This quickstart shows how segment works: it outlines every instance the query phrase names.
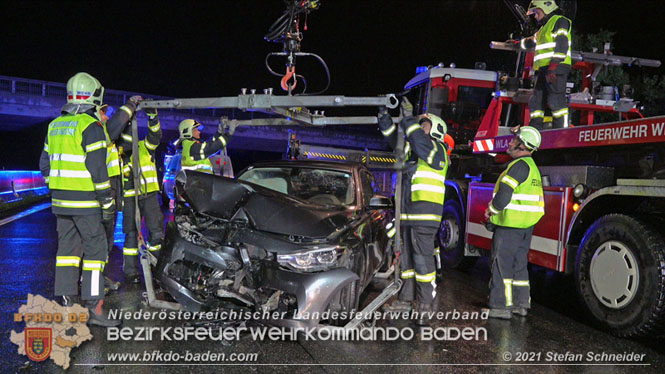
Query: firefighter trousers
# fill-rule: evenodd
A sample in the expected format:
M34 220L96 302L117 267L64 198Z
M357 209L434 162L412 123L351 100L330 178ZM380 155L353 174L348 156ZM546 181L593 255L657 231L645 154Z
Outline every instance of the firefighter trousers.
M123 231L126 235L123 250L123 270L126 275L134 275L139 273L138 233L136 229L135 216L135 202L134 197L125 197L123 211ZM149 233L148 240L148 250L152 252L155 256L159 256L159 252L164 236L164 217L160 207L157 192L153 192L139 198L139 208Z
M528 228L515 228L496 226L492 240L491 255L492 266L491 271L489 305L492 309L530 308L530 293L529 276L527 267L529 250L533 232L533 226Z
M436 263L433 255L435 239L437 228L433 227L405 226L404 231L403 245L400 257L400 262L401 276L403 284L399 294L399 299L405 301L411 301L416 300L422 304L433 304L436 294Z
M107 257L107 242L102 220L101 213L89 215L57 215L58 248L56 258L55 283L55 296L71 296L79 294L79 279L82 279L80 292L82 300L98 300L104 298L104 284L103 271Z
M529 101L530 121L529 125L541 130L545 127L543 123L545 114L546 105L548 104L552 114L552 128L563 128L568 119L568 105L565 94L566 90L567 72L562 74L556 74L557 80L553 83L548 83L545 77L548 68L544 68L537 71L536 81L532 96Z
M103 222L108 244L108 252L109 256L114 244L114 236L117 217L117 211L118 211L122 201L122 182L120 176L114 176L109 178L111 186L111 195L115 198L116 204L116 213L111 221Z

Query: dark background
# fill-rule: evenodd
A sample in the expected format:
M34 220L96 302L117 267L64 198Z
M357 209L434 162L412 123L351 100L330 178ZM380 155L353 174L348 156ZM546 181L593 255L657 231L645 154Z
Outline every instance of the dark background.
M269 27L284 12L285 4L282 0L239 0L235 1L85 1L4 1L0 7L0 74L65 83L77 71L85 71L98 78L106 88L177 97L197 97L237 95L241 87L260 89L279 86L279 78L270 75L264 65L266 53L281 51L281 44L269 43L262 39ZM517 22L501 0L417 1L323 0L320 9L308 15L302 50L320 55L328 64L333 79L328 94L373 95L401 91L403 86L414 74L416 66L454 63L459 67L473 67L476 61L485 61L490 70L513 70L514 53L489 50L489 41L504 41L517 29ZM579 0L572 32L592 33L602 29L616 31L614 53L662 60L665 41L660 1ZM326 82L323 70L312 60L301 58L297 60L297 72L306 75L310 92L322 89ZM17 138L27 146L34 142L37 150L44 136L39 129L27 129L20 132L1 132L0 147L17 146ZM283 71L285 61L275 57L271 65L278 71ZM653 74L661 74L663 68L648 70ZM3 152L3 158L12 156L15 152ZM3 165L10 164L9 160L0 160Z

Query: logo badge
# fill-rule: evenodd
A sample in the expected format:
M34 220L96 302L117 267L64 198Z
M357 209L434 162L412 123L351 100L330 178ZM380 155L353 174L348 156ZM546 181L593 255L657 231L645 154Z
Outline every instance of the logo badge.
M28 357L34 361L45 361L50 355L52 347L52 328L25 328L25 350Z

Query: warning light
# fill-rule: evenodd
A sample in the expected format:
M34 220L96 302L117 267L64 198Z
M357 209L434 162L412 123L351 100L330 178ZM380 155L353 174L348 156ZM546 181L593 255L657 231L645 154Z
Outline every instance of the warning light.
M416 74L420 74L420 73L428 71L428 67L426 66L418 66L416 69Z
M574 203L572 208L574 212L577 212L579 210L580 206L580 204L578 203Z

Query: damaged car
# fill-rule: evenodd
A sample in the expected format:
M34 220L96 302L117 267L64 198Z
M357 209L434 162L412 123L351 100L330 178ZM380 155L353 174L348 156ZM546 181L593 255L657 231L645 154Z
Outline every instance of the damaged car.
M392 260L392 247L386 231L393 218L392 199L375 194L373 175L361 164L301 160L265 162L247 168L235 179L183 170L176 178L176 192L179 198L174 221L167 226L166 238L156 270L157 278L164 289L188 311L213 311L222 309L284 313L288 318L270 321L278 325L309 327L324 323L341 324L353 317L350 312L358 310L360 297L378 272L389 270Z

